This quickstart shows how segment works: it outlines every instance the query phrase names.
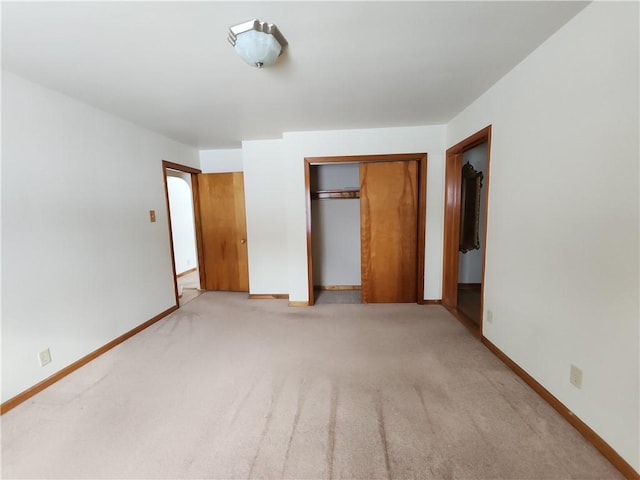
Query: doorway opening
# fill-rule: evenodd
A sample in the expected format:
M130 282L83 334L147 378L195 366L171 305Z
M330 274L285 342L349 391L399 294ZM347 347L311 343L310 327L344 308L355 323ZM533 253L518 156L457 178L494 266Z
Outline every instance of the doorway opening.
M423 153L411 154L401 154L305 158L305 176L307 231L308 305L315 305L314 285L331 289L351 289L350 293L341 295L355 297L358 286L362 303L424 303L424 259L426 192L426 169L427 155ZM352 272L348 280L336 285L328 285L326 274L321 263L327 254L321 251L322 234L313 229L324 210L334 210L346 205L345 201L354 200L353 210L359 214L352 217L347 229L357 232L355 242L359 244L359 252L350 254L349 264L360 265L359 286L357 275ZM330 164L345 169L354 168L354 179L343 178L343 184L328 188L318 185L318 169ZM332 205L319 206L317 202L330 199L341 201ZM340 241L340 231L332 234L334 243ZM333 263L340 262L339 255L332 251ZM314 263L321 272L314 275ZM352 300L343 303L357 303ZM312 201L317 203L313 208Z
M177 283L180 307L192 300L200 294L200 285L199 280L195 231L195 225L190 174L169 169L167 169L167 183L172 239L176 270L175 278Z
M170 162L164 161L162 163L170 240L174 287L176 301L176 305L180 307L197 297L201 292L201 284L203 286L201 232L199 217L198 190L198 174L200 170Z
M455 316L477 337L482 336L487 213L491 133L490 125L447 150L446 157L444 238L443 298L442 303Z

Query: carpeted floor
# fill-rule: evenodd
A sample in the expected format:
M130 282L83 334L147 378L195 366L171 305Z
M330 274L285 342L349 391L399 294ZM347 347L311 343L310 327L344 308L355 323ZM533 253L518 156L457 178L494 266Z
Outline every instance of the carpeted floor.
M614 479L622 476L560 416L474 338L441 307L413 305L319 305L309 308L289 308L285 300L248 300L245 294L209 292L2 416L2 478L253 478L590 479Z
M315 301L315 305L326 304L361 304L361 290L314 290Z

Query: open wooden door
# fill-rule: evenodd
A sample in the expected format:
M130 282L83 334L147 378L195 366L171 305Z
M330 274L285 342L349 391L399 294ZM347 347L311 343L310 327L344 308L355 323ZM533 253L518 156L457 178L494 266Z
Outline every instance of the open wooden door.
M199 174L198 181L200 212L202 231L202 240L204 279L202 287L207 290L249 291L248 274L248 264L243 172Z
M361 238L361 249L362 303L412 303L417 301L417 283L416 266L418 262L418 165L416 161L400 161L396 162L376 162L360 164Z
M457 304L458 267L459 257L460 216L462 164L462 153L449 153L447 156L444 224L443 278L442 304L448 308L455 308Z

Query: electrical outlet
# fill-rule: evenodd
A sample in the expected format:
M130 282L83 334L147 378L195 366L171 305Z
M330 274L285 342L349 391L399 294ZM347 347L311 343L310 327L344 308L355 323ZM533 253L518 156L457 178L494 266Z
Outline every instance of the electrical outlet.
M486 319L488 323L492 323L493 321L493 312L491 310L487 310L486 315Z
M42 366L44 366L50 363L51 363L52 359L51 358L51 354L49 348L48 348L38 353L40 364Z
M574 385L576 388L580 389L582 386L583 373L581 369L576 366L572 364L571 363L570 370L570 383Z

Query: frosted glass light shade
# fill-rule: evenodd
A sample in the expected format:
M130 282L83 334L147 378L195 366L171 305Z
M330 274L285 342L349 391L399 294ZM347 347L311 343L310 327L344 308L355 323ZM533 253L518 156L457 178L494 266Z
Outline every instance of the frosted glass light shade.
M236 51L243 59L248 64L260 68L275 63L282 51L287 45L287 41L279 31L276 25L263 22L255 19L230 27L229 36L228 40L234 47Z
M281 51L281 46L273 35L255 30L251 30L238 35L236 38L235 50L247 64L258 67L267 66L275 63Z

